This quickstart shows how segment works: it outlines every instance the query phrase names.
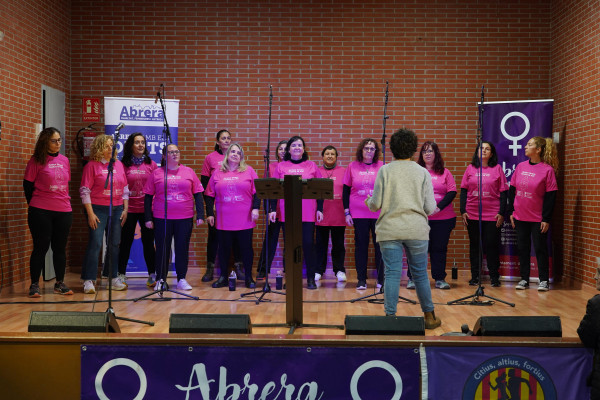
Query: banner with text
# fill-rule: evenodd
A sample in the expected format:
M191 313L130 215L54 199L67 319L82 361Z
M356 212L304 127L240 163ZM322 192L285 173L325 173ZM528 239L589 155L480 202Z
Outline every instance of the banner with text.
M123 145L131 133L141 132L146 138L146 144L151 158L160 166L161 154L165 142L164 115L161 103L155 103L155 99L110 97L104 97L105 119L105 134L109 135L114 137L116 127L121 123L126 124L120 131L119 139L117 145L119 161L123 154ZM141 232L138 224L135 234L127 269L127 274L134 276L138 275L147 276L147 269L143 254L143 247L141 241ZM177 144L178 130L179 100L165 100L166 119L168 123L172 143Z
M461 400L541 399L550 400L563 399L589 399L590 393L586 380L592 368L592 350L583 348L542 348L518 347L427 347L426 351L427 369L429 377L428 398L439 400Z
M497 153L499 166L501 165L509 182L517 164L528 159L525 155L524 150L526 144L533 136L551 137L553 120L553 100L534 100L530 101L494 102L483 103L483 140L493 143ZM516 233L510 224L509 217L505 215L505 220L501 229L500 275L506 278L520 279L520 272L516 241ZM538 278L537 263L532 245L531 266L531 277ZM550 277L552 277L552 249L549 244L550 266Z
M81 346L81 398L86 399L141 398L170 399L249 399L281 400L288 399L343 399L347 400L372 399L417 399L420 395L419 370L420 360L418 349L394 348L253 347L129 346L94 346Z

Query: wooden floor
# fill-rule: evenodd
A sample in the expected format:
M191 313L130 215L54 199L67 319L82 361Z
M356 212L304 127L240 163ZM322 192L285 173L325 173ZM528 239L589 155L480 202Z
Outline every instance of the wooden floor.
M289 329L285 327L257 327L253 324L284 324L286 320L285 296L268 292L265 297L266 301L256 304L254 296L241 298L240 294L249 292L240 281L236 291L230 292L228 288L212 289L209 284L200 282L201 270L193 268L188 275L188 280L194 288L190 293L200 300L191 300L176 294L166 293L170 301L156 301L157 295L135 302L133 300L150 292L144 278L129 278L129 290L118 292L113 290L112 307L116 316L154 322L154 326L119 320L119 326L122 333L168 333L170 313L197 313L250 314L254 334L287 334ZM515 291L516 282L503 282L502 288L492 288L488 282L484 282L484 294L505 301L515 303L515 308L499 302L488 305L447 305L447 302L474 294L476 288L468 285L466 271L462 271L457 280L450 280L451 290L431 289L437 315L444 321L440 328L425 332L429 336L438 336L448 332L459 332L464 323L472 329L479 316L560 316L564 338L577 337L576 330L584 313L587 300L598 292L594 288L576 283L564 282L552 284L549 292L538 292L536 283L529 290ZM53 281L41 283L42 297L38 299L27 298L28 283L22 283L3 289L0 295L0 333L27 332L30 311L106 311L108 307L107 281L103 280L98 286L96 295L84 295L78 276L69 273L65 281L76 293L72 296L61 296L53 293ZM345 315L383 315L383 305L364 300L351 302L351 300L376 292L371 285L366 291L356 291L356 280L350 271L348 283L337 283L331 271L327 271L317 290L311 291L304 289L303 320L304 324L343 325ZM340 329L304 327L296 330L295 335L344 335ZM422 314L419 306L399 301L398 316L418 316ZM406 290L403 279L400 296L417 301L415 290ZM265 280L258 282L257 289L261 291ZM273 290L275 285L274 278L270 278ZM379 295L371 298L382 300L383 296ZM370 279L369 286L376 281Z

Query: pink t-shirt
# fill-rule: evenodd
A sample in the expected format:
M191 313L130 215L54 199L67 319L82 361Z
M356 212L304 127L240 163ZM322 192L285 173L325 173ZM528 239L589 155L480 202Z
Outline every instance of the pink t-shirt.
M216 228L220 230L232 231L236 231L254 228L255 224L251 217L253 197L255 191L254 180L258 178L257 174L252 167L248 166L244 172L230 171L226 172L219 170L215 171L211 177L206 190L205 194L215 198L216 220Z
M368 165L358 161L354 161L347 167L343 183L351 188L350 195L349 207L352 218L366 218L377 219L381 211L374 212L370 211L364 202L367 197L372 196L375 181L377 174L383 163L382 161Z
M57 157L47 155L45 165L38 164L33 157L27 162L24 179L34 183L34 191L29 206L52 211L64 212L68 212L72 211L68 186L71 176L69 159L60 153Z
M558 190L554 169L549 165L543 162L533 165L528 160L517 165L511 179L511 185L516 187L516 193L514 201L514 210L513 214L514 218L520 221L537 222L542 222L543 199L546 192Z
M298 164L288 161L280 162L274 172L273 177L279 179L284 179L284 175L301 175L302 179L322 178L321 175L316 164L309 159ZM315 222L316 216L316 199L302 199L302 222ZM283 199L279 199L280 212L280 216L279 220L284 223L285 219L285 204Z
M222 154L217 151L214 151L208 154L203 164L201 171L201 175L209 177L212 176L213 172L219 169L224 159L224 154Z
M269 166L269 175L270 179L275 177L276 170L279 163L280 162L271 162ZM276 210L277 220L280 221L282 220L280 205L280 204L279 200L277 203Z
M322 178L333 179L334 198L324 200L323 215L323 219L321 222L317 222L317 225L322 226L346 226L343 204L342 198L343 192L343 181L346 169L346 168L338 166L328 170L322 166L319 168Z
M157 167L156 162L152 161L150 164L143 163L140 165L133 165L125 168L125 171L127 178L129 190L129 198L128 209L129 213L144 213L144 199L145 195L144 191L144 187L148 178L152 175L152 173Z
M87 187L91 191L90 195L92 204L106 206L110 205L110 180L105 190L105 184L108 174L108 168L109 162L103 163L96 161L89 161L84 167L82 176L81 187ZM123 205L123 199L124 189L127 184L127 179L125 173L123 164L118 160L114 162L113 173L113 206L118 206Z
M493 167L483 167L482 188L482 220L487 221L495 221L500 209L500 193L508 189L506 178L500 164ZM469 163L461 182L461 188L467 189L467 200L466 209L469 219L478 219L479 211L478 201L479 191L479 169Z
M194 217L194 194L202 192L204 190L195 172L190 168L181 164L177 170L168 170L167 181L167 219L185 219ZM144 189L144 193L154 196L152 209L154 218L164 219L165 210L164 175L164 168L158 168L153 171L151 178L147 180Z
M448 169L444 169L444 172L440 175L436 173L432 170L428 170L431 176L436 204L440 202L445 197L448 192L457 191L455 181L452 175ZM453 206L453 202L452 202L439 212L429 217L429 220L442 220L456 218L456 214Z

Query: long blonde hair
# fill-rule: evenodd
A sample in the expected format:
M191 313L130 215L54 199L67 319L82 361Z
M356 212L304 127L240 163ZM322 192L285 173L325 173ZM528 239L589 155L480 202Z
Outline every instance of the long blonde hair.
M241 154L240 161L239 165L236 171L239 172L243 172L247 169L247 165L245 161L244 151L242 147L239 143L235 142L230 144L224 155L224 158L220 168L221 171L226 172L230 171L228 163L228 158L232 147L236 145L239 149Z
M552 138L545 138L537 136L532 138L537 148L541 148L540 156L542 161L551 166L557 173L559 168L559 163L557 151L557 148Z
M104 149L108 140L112 141L114 147L115 145L114 140L110 135L101 134L95 137L90 148L90 160L96 161L100 162L103 158Z

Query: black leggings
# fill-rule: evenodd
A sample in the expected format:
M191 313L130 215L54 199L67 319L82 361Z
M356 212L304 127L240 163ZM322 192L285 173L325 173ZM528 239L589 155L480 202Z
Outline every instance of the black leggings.
M383 271L384 271L380 248L376 240L375 225L377 219L373 218L354 218L355 242L355 261L358 281L367 281L367 266L369 246L369 237L370 235L375 249L375 264L377 272L377 278L379 283L383 283Z
M121 235L121 241L119 249L119 257L118 272L125 275L129 259L130 253L134 238L136 226L139 221L141 232L141 238L143 246L143 254L149 275L155 272L155 253L156 255L154 244L154 229L149 229L145 227L144 217L144 213L129 213L125 223L122 228Z
M548 233L540 233L541 222L533 222L519 221L515 219L515 225L517 236L517 245L519 257L521 279L529 282L530 274L531 252L531 242L533 241L538 267L539 279L540 282L549 280L549 259L547 243Z
M175 268L178 280L186 278L188 268L189 252L189 246L194 222L193 218L181 219L170 219L166 220L166 238L165 235L165 219L154 218L154 223L156 243L156 280L162 279L166 279L168 274L168 265L170 260L171 246L172 239L174 241L175 249Z
M331 254L332 266L334 274L338 272L345 272L344 264L346 251L344 242L345 226L316 226L316 248L317 268L316 272L322 275L325 273L327 262L327 256L330 234L331 236Z
M218 255L220 263L220 276L225 278L228 274L228 261L232 246L238 247L237 251L243 263L245 272L246 279L251 278L251 272L254 254L253 250L252 241L253 228L249 229L236 231L217 230L218 250Z
M28 223L33 241L33 249L30 259L30 272L32 284L38 282L45 264L46 254L51 244L53 253L53 263L57 281L64 281L66 266L66 245L72 222L72 212L61 212L42 209L34 207L29 207L28 212Z
M482 238L483 248L482 250L486 257L488 270L489 270L491 280L499 280L499 268L500 264L499 257L500 233L500 228L496 227L496 221L482 221ZM479 221L474 219L469 219L467 228L470 242L470 252L471 272L472 278L479 279Z

